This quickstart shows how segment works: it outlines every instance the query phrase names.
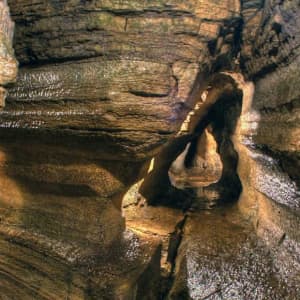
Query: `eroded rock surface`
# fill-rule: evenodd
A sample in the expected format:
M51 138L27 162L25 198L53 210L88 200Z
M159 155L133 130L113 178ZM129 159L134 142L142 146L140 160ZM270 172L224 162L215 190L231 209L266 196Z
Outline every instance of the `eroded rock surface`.
M286 278L278 275L278 262L273 260L263 242L257 238L250 225L243 221L243 217L232 209L210 212L192 213L187 219L184 229L183 239L178 252L174 283L168 299L238 299L296 299L299 292L294 286L288 287L289 282L285 282Z
M216 63L226 65L235 52L234 41L225 37L235 35L241 21L239 1L224 1L209 2L187 1L151 1L147 2L133 1L87 1L65 1L59 5L56 1L11 1L12 15L16 23L15 47L17 56L21 64L30 66L21 68L17 84L10 90L8 102L13 103L1 117L3 127L8 128L12 127L82 131L91 131L100 138L105 139L105 144L115 146L119 144L123 151L129 156L146 158L154 155L160 145L177 132L198 73L205 73Z
M6 108L0 112L0 229L1 239L0 288L4 299L158 299L160 248L158 238L163 240L163 264L169 281L163 293L171 299L276 299L296 300L299 290L299 68L299 6L297 1L237 1L233 0L207 1L152 0L148 1L10 0L9 4L16 27L14 45L20 68L17 82L10 86ZM172 187L167 173L173 162L188 145L186 167L197 165L197 154L203 167L208 159L215 179L210 187L195 196ZM172 208L158 207L131 203L127 209L127 222L140 236L125 230L125 221L121 213L121 202L126 191L141 178L145 178L142 193L151 204L165 204L193 211L203 207L191 202L204 198L222 203L237 199L240 212L183 213ZM16 63L11 45L12 27L6 1L1 1L0 9L0 86L13 82L16 73ZM209 128L215 139L213 155L209 157L200 136ZM2 104L6 92L0 87L0 98ZM153 167L149 169L150 159L155 156ZM233 109L227 109L226 104L231 102ZM243 77L254 82L245 83ZM237 79L235 72L243 74Z
M2 206L3 206L2 233L14 243L20 239L36 251L40 246L44 252L71 261L75 250L77 262L93 254L105 256L121 237L126 226L120 212L123 193L147 170L148 160L158 153L161 145L177 132L190 100L190 96L198 74L207 73L217 60L219 64L227 64L235 51L232 39L225 40L226 36L234 35L241 20L239 1L225 1L208 3L191 1L184 3L180 1L62 1L8 1L16 26L14 50L21 65L17 83L10 88L7 104L0 117L2 162L1 166ZM60 248L72 249L65 253ZM223 40L217 44L219 37Z
M17 62L15 58L13 49L12 44L13 35L14 31L14 24L11 20L9 12L9 9L7 5L7 1L0 1L0 107L3 107L5 104L5 100L7 93L3 86L11 82L15 81L17 74Z
M245 74L251 77L259 77L270 72L278 67L284 66L294 61L299 55L299 3L296 1L276 1L272 0L264 1L259 0L257 1L243 1L242 13L244 18L245 23L243 33L244 44L242 48L242 59Z
M294 104L293 96L289 99L289 93L285 93L284 101L278 89L282 83L292 87L293 80L288 82L279 80L269 88L265 84L272 78L282 78L279 74L284 76L285 70L281 69L257 81L254 97L252 98L253 86L247 82L244 86L244 107L236 134L235 147L239 155L238 173L242 182L243 190L239 202L239 206L242 212L252 220L257 234L271 250L270 252L278 268L278 272L284 276L290 283L299 286L300 263L299 248L300 240L296 229L300 225L299 206L299 177L294 171L299 162L299 138L294 137L299 127L299 113ZM262 87L268 88L273 98L269 98ZM287 110L283 109L282 101L293 108ZM287 295L285 299L296 299L296 296ZM287 165L286 161L295 161L291 164ZM293 68L292 64L287 68ZM277 92L272 92L273 88ZM252 103L247 102L251 99Z
M299 7L296 1L267 1L264 5L262 10L252 7L253 15L245 24L243 37L246 42L242 51L244 58L244 76L254 79L254 86L249 83L241 84L244 94L242 115L238 128L235 146L239 154L240 161L238 171L243 186L243 190L239 204L242 211L251 218L253 218L257 233L272 250L273 255L277 261L281 261L279 269L291 282L299 280L299 245L300 241L295 229L299 226L299 171L299 136L299 87L297 74L299 67L299 35L297 23L299 19Z
M35 247L27 240L23 243L14 243L1 233L0 278L1 299L22 299L27 300L38 299L108 299L157 299L157 293L159 289L159 275L160 251L160 246L157 240L153 239L140 237L127 230L108 255L90 256L86 259L76 263L54 257L49 251L50 240L46 245L45 251ZM149 291L145 292L148 287Z

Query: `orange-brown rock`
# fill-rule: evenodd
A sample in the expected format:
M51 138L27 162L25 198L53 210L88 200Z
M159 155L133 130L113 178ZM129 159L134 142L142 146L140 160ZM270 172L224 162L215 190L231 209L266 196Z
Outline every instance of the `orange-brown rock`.
M225 0L202 1L191 0L111 1L51 0L7 0L16 26L14 46L20 69L16 83L9 85L6 106L0 113L0 297L8 299L158 299L160 275L160 243L154 235L162 232L164 252L171 255L169 299L199 299L216 296L231 300L265 298L294 300L299 290L299 58L299 6L297 1ZM16 62L11 44L12 28L6 1L0 2L0 101L2 106L6 93L2 86L14 81L16 74ZM171 209L143 206L126 214L136 228L152 227L153 234L141 236L126 230L120 204L127 190L143 177L141 193L150 204L165 204L189 211L182 220L180 213ZM191 186L191 174L209 179L201 189L178 189L172 185L167 171L186 148L185 156L180 162L184 175L184 183ZM208 213L190 212L205 208L204 199L213 204L236 202L240 212L229 209ZM172 231L170 227L179 216L181 220ZM164 224L156 224L169 212ZM245 83L242 77L254 82ZM208 168L208 175L201 172Z

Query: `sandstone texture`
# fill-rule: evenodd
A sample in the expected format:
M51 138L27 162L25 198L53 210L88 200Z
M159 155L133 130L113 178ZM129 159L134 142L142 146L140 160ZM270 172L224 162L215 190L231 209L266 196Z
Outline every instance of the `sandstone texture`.
M245 26L244 39L249 41L242 51L244 58L244 74L246 78L254 79L254 86L248 83L240 85L244 92L242 116L236 132L237 140L235 144L239 157L238 172L242 182L243 188L239 203L241 210L254 220L257 233L272 250L272 254L280 271L288 279L290 283L299 281L300 275L299 237L297 233L300 219L299 214L300 195L299 190L299 178L300 124L298 71L299 67L299 28L296 24L299 20L299 4L295 1L267 1L261 11L256 11L255 16L249 23L249 27ZM254 32L252 28L256 29L252 39L250 32Z
M189 107L197 75L210 72L216 62L226 65L234 53L233 39L225 40L226 35L234 35L240 20L240 6L238 1L218 1L209 3L194 1L145 1L9 1L12 17L16 24L14 47L20 66L17 82L10 88L6 107L0 114L1 155L2 159L1 172L2 199L1 204L3 212L2 229L3 235L12 241L12 246L20 239L35 251L41 247L52 257L59 257L64 261L80 262L91 256L107 256L115 245L120 244L125 228L125 221L121 214L121 201L126 190L146 173L150 159L159 152L161 146L176 134ZM149 291L144 295L148 300L155 296ZM225 39L216 45L219 38ZM158 278L159 272L152 278ZM65 252L62 248L71 249Z
M299 153L300 147L299 30L300 10L298 1L252 0L149 0L145 1L93 0L9 0L0 2L0 106L6 104L0 115L0 299L127 299L196 299L275 299L296 300L299 294L300 278L300 242ZM19 62L18 76L15 56Z
M179 249L175 273L176 277L168 299L249 299L297 299L300 290L289 287L285 277L279 277L277 270L278 265L272 259L262 241L258 240L252 229L234 209L223 211L193 213L187 219L184 229L184 236Z
M299 55L299 3L296 1L272 1L274 0L262 1L243 1L242 12L244 20L243 37L244 43L241 50L242 61L245 74L251 78L260 77L275 70L276 68L287 65L294 61Z
M234 53L233 40L225 37L234 36L241 21L239 1L226 0L209 2L203 1L125 1L65 1L59 4L55 1L10 1L12 15L16 23L15 50L21 66L17 84L10 89L8 101L13 104L8 107L1 117L2 127L36 128L40 131L44 130L59 131L68 130L80 134L84 131L92 132L108 146L120 146L122 152L126 152L127 157L150 158L156 153L159 146L167 141L178 129L182 120L182 116L187 110L191 92L199 73L205 73L213 68L214 63L227 64Z

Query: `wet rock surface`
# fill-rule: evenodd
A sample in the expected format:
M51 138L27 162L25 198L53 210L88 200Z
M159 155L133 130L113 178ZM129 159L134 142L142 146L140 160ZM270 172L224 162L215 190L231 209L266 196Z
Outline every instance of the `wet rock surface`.
M138 192L138 186L134 186L129 190L124 198L123 205L123 215L126 220L126 226L133 231L148 237L156 238L162 241L161 266L161 275L163 280L168 280L173 270L173 266L176 255L177 248L180 242L180 234L176 229L184 220L184 214L181 210L163 206L151 206L147 204L146 199L141 196ZM182 228L178 228L179 231Z
M17 141L12 137L7 137L5 143L2 139L0 170L0 209L1 213L0 230L2 247L0 269L1 299L95 299L132 299L136 297L143 299L156 299L155 293L159 290L156 285L159 280L160 252L159 240L144 239L125 231L125 221L121 214L121 200L126 188L139 178L139 173L143 167L143 162L125 162L104 160L101 154L93 152L87 145L73 139L77 147L65 139L52 138L49 145L45 136L45 142L27 135ZM143 291L148 275L153 286L147 294Z
M162 296L171 299L277 299L296 300L299 294L299 227L299 5L297 1L237 1L233 0L203 1L153 0L149 1L11 0L9 4L16 27L14 46L20 66L17 82L10 86L6 106L0 113L0 299L158 299ZM168 172L173 162L186 148L188 143L199 146L200 164L205 167L205 158L210 161L214 175L208 182L216 182L221 173L222 185L214 185L198 194L183 193L171 185ZM13 28L6 1L0 1L0 101L2 105L7 92L1 87L15 80L16 62L11 44ZM236 200L239 211L229 207L200 212L202 196L210 200ZM144 181L141 190L142 198L123 203L126 221L120 212L125 192L142 177ZM205 144L198 140L210 123L216 142L212 156L206 155ZM242 90L244 98L240 119L222 104L229 100L238 106ZM255 83L250 84L238 79L229 71L240 72ZM189 154L186 165L193 166L198 157ZM154 168L148 169L153 156ZM161 205L152 208L146 202ZM160 256L160 239L163 252Z
M212 211L195 212L188 216L184 227L183 236L176 261L175 279L171 290L168 299L250 299L297 299L299 292L299 286L289 286L290 282L286 282L286 277L280 277L278 272L279 264L272 257L264 242L255 235L251 226L245 222L240 214L232 208Z
M149 60L169 62L178 61L195 61L199 62L208 55L206 45L208 41L215 40L219 35L225 22L236 21L239 17L240 6L239 1L229 0L205 2L191 1L182 2L177 0L167 1L163 0L145 1L90 1L86 2L69 0L59 4L55 1L9 1L13 16L17 24L16 35L16 53L22 63L42 61L48 61L52 59L65 60L99 56L103 56L116 58L121 57L148 61ZM227 33L231 33L229 22L223 30ZM37 40L34 35L40 36Z
M15 44L16 54L21 64L20 73L17 82L10 90L8 98L9 105L0 117L0 126L6 129L19 128L60 131L69 130L78 134L88 133L102 140L109 147L120 146L122 152L126 151L127 159L140 157L149 159L158 153L158 148L177 132L184 116L189 108L190 96L195 85L195 80L199 74L206 74L215 62L220 59L224 65L235 52L232 39L226 40L226 36L234 35L241 21L239 1L230 0L206 2L189 1L185 3L175 1L103 1L65 1L59 5L56 1L9 1L13 18L16 23Z
M242 115L238 125L234 144L239 156L238 174L243 185L243 189L239 202L239 206L243 213L253 220L257 234L269 245L274 256L285 258L281 263L283 273L292 281L299 278L299 262L298 253L299 237L295 234L299 221L299 177L298 173L299 163L299 90L297 70L299 69L299 35L297 23L299 12L299 4L295 1L242 1L242 13L244 21L242 36L243 41L241 49L241 69L244 76L249 79L254 81L252 85L248 82L241 85L244 94ZM290 277L288 269L296 270Z
M96 255L83 259L79 262L73 263L52 256L47 249L44 253L28 246L28 244L17 243L1 233L0 264L0 286L1 292L0 299L30 300L35 299L130 299L157 299L157 293L159 289L159 281L160 245L158 240L140 237L127 230L112 250L109 256L100 252Z
M10 88L7 104L0 117L2 157L1 173L2 199L4 217L2 223L3 234L9 234L11 239L21 241L35 250L40 248L67 261L72 260L74 251L79 262L100 249L104 258L119 240L125 228L120 210L122 195L131 184L139 179L139 174L145 172L146 160L158 153L159 147L177 132L196 79L199 72L204 73L221 54L231 56L233 51L233 40L214 46L217 39L234 33L240 21L238 1L226 1L207 3L172 1L139 2L99 1L10 1L9 3L16 26L15 39L15 50L21 66L17 83ZM91 293L98 288L97 284L91 288ZM61 246L71 250L61 252ZM19 152L20 146L24 151Z

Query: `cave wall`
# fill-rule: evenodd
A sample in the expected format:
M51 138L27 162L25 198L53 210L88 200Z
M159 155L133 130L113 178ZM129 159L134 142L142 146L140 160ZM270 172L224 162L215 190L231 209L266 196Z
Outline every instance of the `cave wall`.
M139 172L145 170L144 163L158 153L160 146L176 133L189 107L190 97L196 78L210 72L215 61L229 61L235 51L233 37L241 21L239 1L217 1L209 2L189 1L184 4L180 1L154 1L142 3L138 1L86 1L10 1L11 14L16 24L14 47L20 66L17 82L10 88L6 107L0 113L3 173L21 185L38 181L43 192L64 194L64 189L76 186L84 195L91 193L97 196L110 198L130 186L130 182L139 179ZM133 171L126 174L121 170L132 162ZM18 147L24 148L20 154ZM104 163L108 160L115 163ZM103 175L95 178L98 173Z
M147 163L159 150L160 146L176 133L192 101L190 96L195 84L195 79L211 71L215 62L226 64L235 53L233 38L241 21L239 1L221 1L209 2L189 1L184 4L180 1L152 1L148 2L132 1L63 1L10 1L11 14L16 24L14 47L20 66L17 82L9 90L6 107L0 113L3 199L8 215L12 208L20 211L21 217L17 223L19 228L72 242L81 243L90 240L83 231L82 242L73 232L83 228L84 214L73 223L71 215L81 207L79 203L63 198L74 196L70 191L75 190L78 198L85 197L93 200L88 208L96 211L93 203L98 201L102 211L120 210L122 196L147 168ZM97 226L96 242L102 244L108 240L112 243L125 228L119 211L119 219L111 228L91 214L91 226ZM60 225L52 221L57 205L50 210L53 195L62 197ZM44 218L49 227L40 226L37 215ZM100 226L109 235L109 239L104 238ZM5 217L7 224L13 224L14 220Z
M277 1L273 0L259 1L242 1L242 13L244 22L243 31L243 45L241 49L241 53L243 72L248 78L262 77L266 74L272 72L280 66L286 65L294 61L297 57L299 53L299 3L296 1Z
M146 173L150 159L159 152L161 146L177 132L193 100L191 95L196 79L212 71L214 62L227 65L234 53L233 36L241 20L239 1L188 2L176 1L16 1L10 0L11 17L16 24L14 43L15 52L20 65L17 82L9 88L6 106L0 113L0 163L1 251L1 289L8 298L33 299L103 299L155 299L159 290L159 241L143 241L143 239L126 231L124 219L121 214L121 201L126 190Z
M298 1L265 1L263 9L255 12L245 25L243 32L244 45L242 49L242 66L243 74L247 81L241 80L240 88L244 91L243 108L242 115L237 129L235 146L239 154L239 175L242 181L243 190L239 203L241 211L253 221L257 233L266 243L270 248L279 269L291 284L297 285L300 267L299 245L300 241L298 233L300 224L299 209L300 200L299 195L299 151L300 147L299 138L300 134L299 88L299 28L298 24L300 11Z
M243 189L238 204L240 210L253 224L257 236L267 245L279 271L289 286L296 290L298 287L300 266L299 247L300 241L298 231L300 225L299 204L299 176L294 171L299 161L299 140L293 133L299 129L299 113L296 109L288 110L281 110L280 104L273 110L264 108L260 110L255 108L259 100L267 106L265 95L261 97L259 86L266 78L259 80L255 92L253 83L247 82L242 83L244 94L243 112L234 137L234 145L239 155L238 174L241 180ZM288 158L294 159L290 170L284 165ZM275 94L273 100L279 95ZM282 82L277 82L279 86Z
M81 130L82 129L93 131L108 144L112 139L112 146L120 145L127 156L147 158L157 153L156 149L178 130L182 117L188 108L188 99L198 74L206 74L216 60L227 62L235 51L233 44L233 37L241 21L239 1L203 1L150 1L146 2L134 1L65 1L59 4L55 1L10 1L12 15L16 23L15 46L16 53L21 65L18 81L10 91L8 101L13 102L12 111L1 118L8 123L14 121L13 112L18 111L20 127L38 126L40 128ZM51 115L43 111L46 103Z
M1 214L0 229L5 276L1 288L10 296L22 295L22 299L41 298L95 298L108 292L99 281L99 272L106 278L104 282L118 281L119 285L109 290L133 299L159 264L159 247L155 242L149 249L147 266L133 276L131 280L109 275L109 271L94 270L95 261L91 262L88 258L101 256L105 259L112 249L129 247L124 244L125 223L120 210L122 198L127 189L146 174L150 159L160 153L162 166L171 165L174 154L183 150L190 137L181 137L177 145L175 137L188 113L193 109L212 74L223 70L240 72L249 83L232 75L244 93L243 111L237 129L234 146L239 156L238 172L243 186L238 208L253 222L257 234L272 248L282 272L288 274L287 280L296 280L299 267L299 163L299 6L297 1L236 1L232 0L212 1L179 0L127 1L47 1L9 0L12 18L16 24L14 47L20 66L17 82L9 87L6 105L0 112L0 202ZM0 5L0 102L4 103L5 92L1 87L15 80L17 65L11 45L13 28L5 0ZM24 264L37 271L28 276L23 271ZM169 152L161 147L168 142L175 145ZM159 188L163 189L168 181L166 172ZM10 276L14 276L18 289L14 292ZM212 89L221 95L225 86ZM42 272L52 275L46 281ZM90 274L87 281L82 274ZM129 268L124 262L119 267ZM92 273L85 271L91 265ZM43 281L41 289L36 284Z

